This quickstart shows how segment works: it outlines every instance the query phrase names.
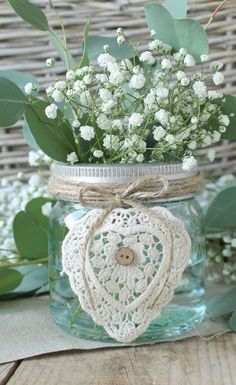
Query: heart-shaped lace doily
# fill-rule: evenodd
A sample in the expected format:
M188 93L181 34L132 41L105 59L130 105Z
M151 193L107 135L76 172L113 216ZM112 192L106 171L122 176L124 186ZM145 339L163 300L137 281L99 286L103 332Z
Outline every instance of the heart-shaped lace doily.
M114 209L105 219L103 223L95 232L89 241L86 252L84 246L90 229L102 213L102 209L92 209L83 218L79 219L75 225L67 234L62 244L62 262L64 272L68 275L72 289L78 297L82 307L93 319L97 324L102 325L110 336L120 342L129 342L134 340L146 330L151 322L172 299L175 288L179 285L183 271L188 263L191 245L191 241L182 221L172 215L169 210L162 207L152 209L153 215L140 209ZM122 262L126 257L127 261Z

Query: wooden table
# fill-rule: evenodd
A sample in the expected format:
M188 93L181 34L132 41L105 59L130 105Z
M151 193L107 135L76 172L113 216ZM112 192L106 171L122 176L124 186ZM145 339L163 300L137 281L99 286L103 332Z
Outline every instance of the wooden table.
M180 342L166 343L150 346L131 348L117 348L88 351L73 351L41 356L0 366L0 385L119 385L236 385L236 333L232 333L207 341L197 338L193 338Z

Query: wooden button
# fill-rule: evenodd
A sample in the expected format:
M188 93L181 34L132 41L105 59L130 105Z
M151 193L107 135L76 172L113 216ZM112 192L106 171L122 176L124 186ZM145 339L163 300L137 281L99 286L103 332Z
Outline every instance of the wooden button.
M132 264L132 263L134 259L134 253L131 249L127 248L120 248L117 252L117 254L116 259L119 264L124 266L128 266L128 265Z

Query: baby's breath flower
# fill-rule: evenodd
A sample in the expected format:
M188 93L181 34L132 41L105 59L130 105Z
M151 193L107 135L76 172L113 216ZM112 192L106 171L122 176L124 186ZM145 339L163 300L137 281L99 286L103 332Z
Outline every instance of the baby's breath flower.
M153 65L155 63L155 59L150 51L144 51L144 53L143 51L139 57L139 60L142 62L144 62L150 65Z
M106 53L108 53L110 49L109 44L108 46L107 44L103 46L103 51Z
M50 87L46 88L46 94L49 96L51 96L54 90L54 87L52 86L48 86Z
M70 71L67 71L66 75L66 79L69 81L73 81L76 77L76 75L75 71L72 70L68 70Z
M85 106L89 106L93 104L93 99L89 91L85 91L81 93L80 98L81 103Z
M203 98L207 96L207 88L204 82L200 81L198 81L193 84L193 89L195 93L199 98Z
M208 98L212 100L213 100L217 99L221 97L221 94L218 92L214 90L210 90L209 92L208 90Z
M97 124L100 129L105 130L109 130L111 127L111 121L108 119L106 115L102 114L100 114L97 118Z
M213 71L218 71L223 68L223 63L218 61L213 61L210 66L210 69Z
M155 113L155 117L157 121L158 120L162 125L166 126L168 122L169 117L169 113L163 109L161 109Z
M94 150L93 154L95 158L99 158L103 157L103 151L99 150Z
M187 54L184 59L184 63L186 66L187 67L191 67L195 66L196 63L194 57L192 55L188 54Z
M32 82L30 82L25 85L24 90L26 95L30 95L33 91L35 88L35 87Z
M124 34L124 31L122 27L118 27L116 33L117 31L117 35L119 36Z
M90 85L92 82L92 76L88 74L83 77L83 81L86 85Z
M80 129L80 134L83 139L87 141L91 141L95 136L95 132L93 127L88 125L84 125L86 126L81 126Z
M170 134L168 134L165 138L166 142L171 145L172 145L176 143L176 139L174 135Z
M224 75L222 73L217 71L217 73L216 71L213 75L213 80L214 84L218 86L219 85L221 85L224 81Z
M64 100L64 96L61 91L60 91L56 89L56 90L53 91L52 95L51 95L55 102L60 103Z
M50 202L45 203L43 206L42 204L41 210L42 214L47 217L49 217L50 214L52 210L52 203Z
M153 136L156 141L160 141L165 135L166 133L165 129L161 126L158 126L157 128L156 126L153 132Z
M56 82L54 87L59 90L62 91L64 91L66 89L66 85L67 86L65 81L60 81Z
M45 112L46 116L50 119L56 119L57 115L58 107L56 104L53 103L51 104L45 108Z
M125 78L124 79L124 74L120 71L115 71L117 72L112 72L109 77L109 79L110 83L116 86L120 85L124 80Z
M191 157L185 157L183 158L182 167L184 171L194 171L197 167L197 161L195 157L193 156L189 156Z
M196 141L192 141L188 144L188 148L192 150L195 150L197 147L197 142Z
M176 74L177 79L180 81L185 78L186 78L186 76L185 72L181 71L178 71Z
M163 99L167 98L169 94L169 90L165 87L157 87L156 92L157 97L161 99Z
M106 135L103 140L103 144L104 148L109 149L107 150L111 149L115 149L114 150L118 149L119 145L119 137L116 135Z
M228 116L226 115L220 115L219 118L219 123L222 125L227 126L225 127L229 126L230 122L230 120Z
M213 162L216 156L216 151L213 149L209 149L207 155L208 159L212 162Z
M187 87L190 83L190 82L189 78L185 77L184 76L181 80L181 84L183 87Z
M144 160L144 155L142 154L138 154L136 158L136 160L138 163L142 163Z
M164 69L170 69L172 66L172 64L170 60L168 59L163 59L161 63L161 67Z
M134 114L133 112L129 119L129 125L133 127L140 127L142 124L144 119L142 115L143 114L137 113L135 112Z
M130 80L130 84L129 82L130 87L136 89L140 89L144 87L146 80L145 76L141 73L137 74L134 74Z
M111 63L115 63L116 61L116 59L108 53L106 52L101 54L100 54L97 59L98 65L103 68L107 68L108 64Z
M205 54L202 54L200 57L202 63L204 63L208 61L209 61L209 56Z
M113 100L109 100L103 103L102 104L101 109L104 114L108 114L112 113L113 108L116 106L116 102Z
M72 126L75 128L81 127L80 126L81 124L78 119L76 119L72 122Z
M118 45L122 45L125 41L125 39L124 35L121 35L117 37L117 41Z
M46 59L46 66L49 67L53 67L55 64L55 60L53 58L50 58Z
M67 155L67 161L71 163L72 164L76 163L77 161L78 163L78 158L76 153L74 152L71 153Z
M157 36L156 35L156 32L153 28L150 32L150 36L153 37Z

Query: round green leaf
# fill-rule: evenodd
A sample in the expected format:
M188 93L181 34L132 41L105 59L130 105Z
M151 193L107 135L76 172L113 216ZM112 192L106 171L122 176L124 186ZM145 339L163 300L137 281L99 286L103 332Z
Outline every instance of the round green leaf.
M49 30L48 22L46 17L42 10L39 7L27 0L8 0L9 3L18 15L24 20L28 23L37 28L40 30L45 31Z
M170 12L163 6L159 5L155 3L146 3L145 6L145 15L148 27L151 31L153 29L157 32L158 39L168 44L172 47L174 51L178 51L181 48L186 48L189 53L193 55L197 62L201 62L200 57L203 54L208 54L208 38L206 33L201 24L194 20L190 19L184 19L178 20L173 18Z
M57 119L53 120L46 117L45 113L45 109L48 105L46 102L38 100L33 104L27 107L25 115L26 120L30 131L33 136L35 141L41 150L50 157L55 160L63 162L67 162L67 155L73 152L77 152L77 148L73 134L69 123L64 118L62 112L58 109L58 115Z
M236 227L236 186L232 186L226 188L220 192L216 196L211 203L207 211L205 220L206 226L206 232L218 232L228 230Z
M15 243L21 257L26 258L30 260L38 258L46 258L48 255L48 218L42 214L41 209L44 204L48 202L53 202L52 200L45 198L39 197L31 200L26 206L25 211L21 211L17 213L14 219L13 226L13 231Z
M23 278L23 276L19 271L12 269L8 268L10 269L0 269L0 295L7 293L10 291L14 290L17 286L19 286Z
M229 327L230 325L231 330L236 331L236 310L235 310L230 318L229 323Z
M38 80L32 75L13 70L0 70L0 77L6 78L14 83L24 92L24 88L26 84L30 82L34 84L36 88L36 90L39 90L40 87L39 86Z
M165 0L163 4L163 5L169 12L172 16L173 18L177 19L181 19L186 17L187 13L187 0L177 0L179 1L173 0Z
M27 104L28 100L19 88L11 81L5 78L0 77L0 127L5 127L10 126L16 123L20 119L24 112Z
M235 310L236 310L236 288L233 288L227 292L217 297L212 299L209 303L207 307L207 313L208 313L210 317L218 317L229 314L230 313Z
M25 120L23 127L23 134L25 141L28 145L34 149L38 150L40 149L35 140L32 134L26 121Z

